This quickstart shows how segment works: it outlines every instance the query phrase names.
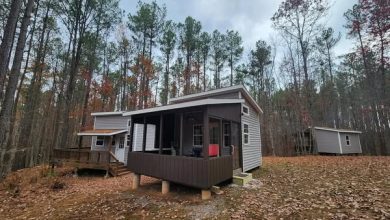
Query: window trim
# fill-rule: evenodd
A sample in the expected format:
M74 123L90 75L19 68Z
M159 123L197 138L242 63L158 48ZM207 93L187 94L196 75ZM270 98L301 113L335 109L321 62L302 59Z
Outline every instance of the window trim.
M242 129L242 143L245 145L249 145L250 143L250 139L249 124L247 123L241 123L243 124ZM245 130L245 125L249 126L248 127L248 131L246 133ZM246 144L245 141L245 135L247 135L248 142Z
M123 149L125 146L125 136L120 136L119 139L118 143L118 147L119 149ZM123 139L123 143L122 141Z
M126 146L124 147L130 147L130 143L131 145L130 140L130 134L128 133L126 133L126 139L125 143L126 141Z
M350 138L349 135L347 135L345 136L346 142L346 146L351 146L350 142Z
M194 146L198 147L203 146L203 124L193 124L193 128L192 135L193 139L192 142L193 146ZM195 145L195 136L199 136L200 136L202 140L202 144L200 145ZM200 126L202 133L201 135L197 134L195 135L195 126Z
M231 142L231 123L229 122L226 123L223 123L223 128L222 126L223 132L222 131L223 135L223 146L224 146L226 147L231 145L231 144L230 142L230 145L226 145L225 141L225 137L229 137L230 141ZM225 125L228 125L229 126L229 130L227 134L225 132Z
M243 115L249 116L250 114L250 110L248 106L244 104L242 104L241 111ZM244 108L248 109L248 110L247 114L245 111L244 113Z
M96 136L95 145L95 146L99 146L100 147L104 146L105 137L103 136ZM98 144L96 143L100 140L98 139L102 139L102 144Z

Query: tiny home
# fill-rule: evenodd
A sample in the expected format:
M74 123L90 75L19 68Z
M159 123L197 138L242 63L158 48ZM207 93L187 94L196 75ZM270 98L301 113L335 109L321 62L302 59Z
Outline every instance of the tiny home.
M94 118L94 130L80 132L78 135L91 136L92 141L89 153L82 157L88 164L104 162L109 172L112 162L124 164L135 174L139 185L139 175L144 175L203 189L208 189L212 186L232 178L234 173L246 172L260 166L262 162L261 153L260 119L261 109L243 85L238 85L175 98L171 99L168 105L145 109L126 112L109 112L91 113ZM60 150L56 148L57 156L72 157L69 153L61 154ZM73 156L78 156L78 164L80 164L80 152L73 152Z
M201 189L208 189L212 186L233 178L233 172L245 172L261 166L260 114L263 113L261 109L243 86L234 86L171 99L168 105L128 112L123 113L123 116L131 116L131 126L130 139L135 139L137 134L134 129L136 124L143 124L146 131L149 125L155 125L155 146L148 146L148 141L143 141L142 151L134 151L134 145L130 147L133 151L129 151L127 167L136 175L144 175ZM148 133L142 132L143 140L147 139ZM135 144L134 140L129 143ZM133 179L139 180L139 177Z
M362 133L359 131L343 129L339 129L322 127L314 127L314 137L316 144L318 153L344 154L358 154L362 153L359 135Z
M118 161L127 164L127 158L126 156L129 150L128 136L129 132L130 117L124 117L122 112L98 112L90 114L93 116L94 120L93 130L82 131L77 134L80 136L87 136L91 137L91 151L109 151L113 153Z

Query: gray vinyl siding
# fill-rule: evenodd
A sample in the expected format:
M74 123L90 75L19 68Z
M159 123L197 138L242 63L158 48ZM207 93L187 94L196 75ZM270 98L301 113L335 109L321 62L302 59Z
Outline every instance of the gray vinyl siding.
M95 116L94 119L94 129L128 129L127 124L128 126L128 120L130 120L132 116L127 116L125 117L120 115L116 115L114 116ZM104 146L96 146L96 136L92 136L91 139L92 139L91 144L91 150L108 150L108 141L109 137L105 137ZM115 140L116 144L119 142Z
M236 91L228 93L225 94L215 95L211 95L207 98L222 99L235 99L239 98L239 93Z
M237 91L233 91L231 92L230 92L222 94L218 94L203 96L195 97L179 100L174 101L170 101L171 104L176 103L182 103L186 102L199 100L206 99L238 99L239 97L239 92Z
M359 136L359 134L353 133L346 133L340 132L340 138L342 150L342 153L345 154L362 153ZM351 145L347 146L346 136L349 136L350 144Z
M260 122L259 114L245 101L245 105L249 108L249 116L242 113L241 122L241 132L243 136L243 133L244 123L249 125L249 144L244 144L243 137L241 137L242 147L242 151L243 171L245 172L260 166L262 164L261 145Z
M321 153L341 153L340 150L340 148L338 136L338 132L334 131L320 130L315 129L314 134L315 132L315 137L317 145L318 152Z
M95 121L94 128L97 129L127 129L128 121L131 117L132 116L124 116L119 115L115 116L95 116Z
M96 136L92 136L91 149L92 150L100 151L104 151L108 150L109 142L110 137L104 137L104 145L102 146L96 146L96 141L97 137Z

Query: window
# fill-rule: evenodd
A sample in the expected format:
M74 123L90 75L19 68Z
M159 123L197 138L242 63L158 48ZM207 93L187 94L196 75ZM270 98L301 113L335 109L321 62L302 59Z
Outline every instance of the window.
M349 146L350 146L350 139L348 135L346 135L346 145Z
M131 127L131 120L128 120L128 127Z
M249 144L249 125L247 124L243 124L243 143L245 144Z
M95 145L98 146L103 146L104 144L104 136L97 136Z
M124 148L124 144L125 138L123 135L122 137L120 137L119 142L119 146L120 150L122 148Z
M201 125L194 125L193 128L193 145L196 146L202 146L203 144L203 126Z
M225 123L223 126L223 132L224 142L224 146L230 146L231 144L231 140L230 136L231 128L230 123Z
M130 146L130 135L128 133L127 138L127 144L125 145Z
M245 115L249 115L249 107L244 105L242 107L242 113Z

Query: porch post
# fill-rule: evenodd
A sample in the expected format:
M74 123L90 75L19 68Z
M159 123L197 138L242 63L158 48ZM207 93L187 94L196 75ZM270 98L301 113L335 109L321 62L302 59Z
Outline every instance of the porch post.
M230 132L229 130L230 134L229 133L230 137L229 135L230 141L230 147L229 145L231 155L232 155L235 153L231 150L237 147L239 146L234 146L234 148L232 148L233 142L233 132L232 123L233 125L232 121L228 122L230 123Z
M144 124L143 135L142 152L145 152L146 146L146 140L147 128L146 117L144 116L143 120Z
M180 115L180 135L179 140L180 156L184 155L183 154L183 112L181 112Z
M111 158L110 151L111 153L112 146L112 142L113 136L109 136L108 150L108 154L107 157L108 157L106 174L105 176L106 178L109 177L110 162Z
M224 131L223 122L221 118L220 121L220 138L219 151L218 156L221 156L222 154L222 148L223 150L222 146L224 146Z
M133 133L134 127L134 121L132 117L131 118L131 124L129 134L129 140L130 138L129 143L130 141L129 146L129 152L132 152L133 150L133 135L134 131Z
M111 152L112 146L112 142L113 136L109 136L108 150L110 152Z
M163 115L164 114L160 113L160 124L159 139L159 154L162 154L163 142L163 124L164 122Z
M206 159L208 159L209 155L209 144L210 140L209 131L209 123L208 110L208 106L205 106L203 114L203 151L203 157Z

